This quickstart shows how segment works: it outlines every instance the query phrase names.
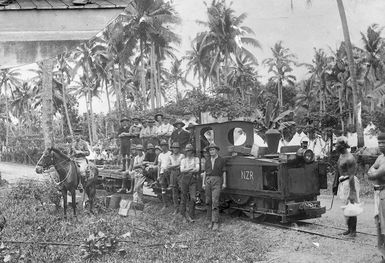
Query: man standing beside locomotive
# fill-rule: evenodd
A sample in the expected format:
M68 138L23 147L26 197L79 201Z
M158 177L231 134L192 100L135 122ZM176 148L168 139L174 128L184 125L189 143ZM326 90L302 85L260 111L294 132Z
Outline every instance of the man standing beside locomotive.
M121 171L126 171L127 161L127 159L130 153L130 147L131 149L130 142L130 132L129 119L125 117L121 119L121 126L118 132L118 136L120 139L120 151L122 158L122 167Z
M347 142L347 138L345 136L337 137L336 148L337 152L341 154L340 155L337 164L338 171L340 176L338 181L342 182L345 180L349 180L349 193L347 197L346 203L348 204L349 202L353 204L359 202L359 195L356 186L357 185L356 180L357 180L355 176L357 166L355 157L346 149L350 148ZM347 220L348 230L343 233L343 235L350 235L350 237L355 237L356 235L357 216L347 216L346 218Z
M207 210L207 217L209 221L209 229L218 230L219 226L219 198L221 190L226 187L226 179L225 160L218 155L219 147L213 143L212 143L207 147L210 154L210 157L206 160L205 165L205 171L203 174L203 179L202 188L205 189L206 200Z
M382 255L382 262L385 262L385 133L381 133L378 137L379 150L383 153L379 156L368 172L368 179L374 181L374 202L375 206L374 213L376 223L378 238L378 248Z
M169 158L168 165L168 169L170 172L170 183L169 188L171 188L172 192L173 201L174 207L174 215L178 214L179 208L179 197L180 193L179 188L180 170L181 160L186 157L180 151L180 145L178 142L174 142L171 147L172 153Z

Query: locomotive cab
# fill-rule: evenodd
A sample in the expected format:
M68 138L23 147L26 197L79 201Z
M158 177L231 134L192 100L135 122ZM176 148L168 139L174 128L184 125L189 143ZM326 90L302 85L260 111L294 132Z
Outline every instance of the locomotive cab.
M261 215L272 215L280 217L283 222L320 217L326 210L317 200L320 190L327 187L326 176L326 163L314 160L314 153L302 145L281 147L279 154L277 151L280 137L280 133L276 130L269 130L265 135L268 147L257 147L254 143L254 123L244 121L230 121L222 123L212 123L193 126L197 153L211 142L215 142L220 148L219 154L226 159L227 181L227 187L222 191L221 199L227 208L241 210L251 217L257 217Z

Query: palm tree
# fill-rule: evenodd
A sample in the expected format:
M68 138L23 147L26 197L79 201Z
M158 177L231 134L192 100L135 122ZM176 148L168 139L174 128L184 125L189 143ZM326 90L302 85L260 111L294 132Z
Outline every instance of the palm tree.
M53 98L52 94L53 88L52 84L53 76L53 71L54 59L49 59L42 62L42 69L43 73L42 82L43 91L42 94L42 124L44 139L44 145L46 149L52 146L54 142L53 125Z
M250 60L248 57L241 53L236 56L232 58L233 64L230 68L229 76L227 76L228 82L231 87L235 88L236 94L242 98L242 102L244 102L247 94L248 95L249 101L248 103L250 104L250 95L251 91L254 87L258 86L258 82L257 77L258 75L255 67L257 66L255 62Z
M172 61L171 65L169 78L170 82L171 83L175 85L176 101L178 102L182 97L179 90L178 85L179 82L181 82L181 84L185 86L186 84L192 86L194 86L189 82L187 81L185 77L185 73L182 69L181 65L182 61L182 59L176 59Z
M142 96L146 98L146 82L145 75L146 71L144 61L146 53L149 54L149 60L155 62L160 56L162 47L167 47L169 43L179 43L180 41L179 37L171 30L170 26L179 23L180 19L173 7L170 3L166 3L162 0L133 0L125 10L124 17L124 32L130 32L127 39L135 39L139 40L139 49L140 53L135 64L139 67L139 71L141 75L140 82L141 84ZM153 63L152 68L152 72L155 72L155 68ZM153 78L156 73L152 73L152 78ZM159 81L156 83L150 82L158 85ZM154 54L157 54L156 58ZM159 79L159 76L155 77Z
M278 41L271 50L273 54L272 58L265 59L263 63L269 67L268 72L275 74L269 80L274 82L277 84L278 92L278 97L279 107L282 108L283 106L283 102L282 91L283 83L287 82L286 83L293 86L296 79L296 76L289 74L293 71L292 67L295 63L294 59L296 58L294 54L292 54L288 48L283 48L282 41Z
M10 88L20 86L21 82L19 78L21 73L15 70L7 69L2 69L0 72L0 90L2 86L3 87L4 97L5 95L6 115L6 147L8 147L9 141L9 123L10 119L9 112L9 105L8 100L9 92L11 92Z
M18 118L20 123L24 122L25 123L27 124L28 131L31 132L32 126L32 121L34 113L32 109L33 100L35 96L31 87L28 82L24 82L23 84L15 89L13 93L13 99L11 102L11 106L14 116Z
M360 100L358 97L358 86L356 74L356 66L354 62L353 53L353 47L350 40L349 28L348 27L347 20L344 7L342 0L336 0L341 21L343 31L345 46L347 54L348 60L348 65L350 73L352 86L353 100L353 107L354 107L353 111L354 117L356 121L356 129L358 140L358 147L364 146L364 141L363 130L362 126L361 119L359 119L360 114L358 112L360 109L358 102ZM311 0L306 0L307 5L311 5ZM293 1L291 0L291 6L293 9Z
M354 107L353 111L356 122L356 130L358 139L357 146L360 147L364 146L364 140L362 124L361 119L358 117L361 115L358 111L360 110L358 102L362 103L358 96L358 87L356 75L356 67L354 62L353 53L353 48L350 39L349 29L348 27L347 20L344 7L342 0L336 0L341 20L344 37L348 60L348 64L351 78L352 89L353 93L353 103Z
M330 73L332 68L332 63L331 65L332 58L326 55L323 49L314 49L315 52L313 60L312 59L313 64L306 64L308 71L311 75L311 80L312 80L311 84L313 87L315 83L318 87L317 90L320 100L319 99L320 105L320 109L321 114L326 112L326 94L330 92L327 85L327 77Z
M255 47L260 47L259 42L254 38L246 36L247 35L255 34L250 28L242 25L247 15L244 13L238 16L234 15L235 11L226 5L225 0L213 0L211 6L207 6L208 22L199 21L197 22L209 28L208 31L198 34L197 38L201 41L199 52L204 52L212 58L209 74L211 76L215 68L216 71L217 85L220 86L221 72L220 68L223 62L224 64L225 71L224 78L226 84L227 82L226 76L228 75L230 54L236 54L241 52L256 62L256 59L250 51L243 46L246 45L251 45Z
M73 54L73 57L77 64L76 67L82 67L82 77L81 79L82 87L86 89L88 96L86 96L86 101L88 102L90 113L90 117L89 119L91 128L90 133L90 144L92 147L94 139L96 141L96 128L93 113L93 107L92 102L93 94L98 92L94 90L99 90L101 86L100 84L101 82L98 77L96 67L97 63L95 63L96 57L97 56L105 51L105 47L94 39L90 41L84 42L77 47Z
M371 86L370 91L374 91L374 86L378 85L380 81L385 81L384 75L385 71L384 65L381 60L381 53L384 46L384 42L381 36L382 29L378 27L377 23L368 27L366 35L361 32L362 41L364 42L364 46L366 55L365 61L367 64L366 71L364 77L365 84L367 83ZM373 112L375 104L375 98L371 97L371 102L370 111Z
M69 116L67 103L66 96L67 98L66 91L67 93L66 88L69 83L70 83L73 74L71 73L72 69L67 60L69 56L67 52L60 54L57 57L57 64L60 74L60 83L62 87L62 91L63 105L65 111L65 115L70 133L71 137L73 136L73 132L71 122Z

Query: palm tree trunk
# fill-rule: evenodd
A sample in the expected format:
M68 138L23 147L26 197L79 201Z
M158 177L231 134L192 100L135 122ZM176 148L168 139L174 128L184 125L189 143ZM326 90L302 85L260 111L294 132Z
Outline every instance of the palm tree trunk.
M158 61L158 57L155 53L156 59L155 58L156 64L156 91L157 101L157 105L158 109L160 106L161 108L162 102L161 100L162 96L160 81L161 75L160 77L161 72L160 65L160 61Z
M278 94L279 108L281 112L283 105L282 90L282 82L279 78L278 83Z
M63 72L61 72L61 80L62 86L63 100L63 104L65 112L65 116L67 121L67 123L70 133L71 137L73 137L73 132L71 122L69 116L67 104L66 97L66 82L64 80Z
M48 59L42 62L42 67L43 71L42 82L43 89L42 98L42 124L44 139L44 144L45 148L52 147L54 142L53 123L53 95L52 90L53 86L52 83L53 75L52 73L53 69L54 59Z
M155 76L154 56L154 43L151 43L150 66L151 66L150 75L150 93L151 109L154 110L155 108L155 92L154 88Z
M180 101L179 100L179 94L178 85L178 81L176 78L175 83L176 97L176 102Z
M118 108L118 118L120 119L122 115L121 97L121 91L118 86L117 88L116 81L116 74L114 66L113 69L113 73L112 77L113 85L115 92L116 100Z
M96 135L95 133L96 129L93 112L92 99L93 95L92 97L91 87L88 87L89 93L88 91L89 99L89 109L90 115L89 119L91 128L90 131L90 143L91 149L93 146L94 141L96 141Z
M108 106L108 112L110 115L111 111L111 105L109 93L107 79L104 80L105 86L106 94Z
M120 61L118 65L119 69L118 68L119 72L118 81L119 89L121 92L121 97L122 107L125 115L126 114L127 114L128 109L126 97L126 91L122 86L122 77L124 74L123 69L123 67Z
M6 114L6 119L5 123L6 131L6 145L5 145L7 150L8 150L9 140L9 106L7 92L7 81L4 82L5 92L5 98Z
M349 69L352 82L353 100L353 107L354 117L356 120L356 129L358 141L358 147L364 147L364 140L362 124L361 119L359 119L358 113L356 108L358 107L358 86L356 76L356 70L353 57L352 45L350 39L349 31L345 12L344 7L342 0L336 0L337 2L338 8L340 15L343 31L345 43L345 47L347 52L348 62Z
M339 106L340 114L341 126L343 133L345 130L343 116L343 112L342 97L342 88L340 87L338 91L339 99Z

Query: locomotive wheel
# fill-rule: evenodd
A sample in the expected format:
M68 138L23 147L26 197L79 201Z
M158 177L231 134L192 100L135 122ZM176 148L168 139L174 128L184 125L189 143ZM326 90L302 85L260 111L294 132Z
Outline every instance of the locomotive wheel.
M239 195L235 194L231 194L230 196L229 194L230 199L235 203L238 205L244 205L248 203L251 197L249 196Z

